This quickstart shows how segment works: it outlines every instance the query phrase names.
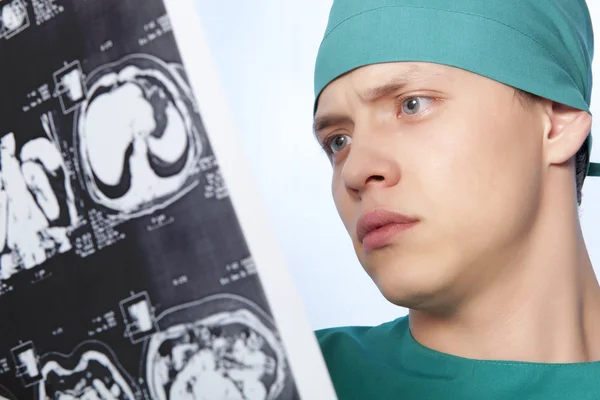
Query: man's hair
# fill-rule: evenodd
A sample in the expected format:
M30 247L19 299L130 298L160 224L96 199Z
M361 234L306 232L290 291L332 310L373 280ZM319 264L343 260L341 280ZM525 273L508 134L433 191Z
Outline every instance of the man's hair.
M577 204L581 206L582 196L582 187L587 174L587 168L589 160L588 142L589 138L588 137L575 155L575 174L576 188ZM520 100L526 103L531 103L541 99L539 96L533 94L519 89L515 89Z

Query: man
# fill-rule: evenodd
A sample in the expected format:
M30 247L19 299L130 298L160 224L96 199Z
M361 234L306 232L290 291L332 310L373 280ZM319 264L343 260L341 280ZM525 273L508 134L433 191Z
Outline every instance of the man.
M578 214L583 177L599 173L596 165L589 166L591 116L589 112L593 32L585 0L335 0L316 64L315 135L333 164L332 192L339 213L352 239L359 260L387 300L409 309L409 316L377 327L346 327L316 332L340 400L415 399L600 399L600 289L583 240Z

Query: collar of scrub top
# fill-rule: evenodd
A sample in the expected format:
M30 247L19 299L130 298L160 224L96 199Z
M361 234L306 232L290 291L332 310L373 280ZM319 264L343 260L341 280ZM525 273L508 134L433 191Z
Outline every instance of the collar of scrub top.
M587 175L589 176L600 177L600 163L590 162L592 163L589 163L588 171Z

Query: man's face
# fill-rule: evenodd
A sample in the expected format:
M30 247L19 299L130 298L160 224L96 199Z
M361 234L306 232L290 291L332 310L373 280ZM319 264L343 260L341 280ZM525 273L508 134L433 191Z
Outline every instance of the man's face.
M333 169L332 188L335 204L352 241L360 262L387 299L396 304L415 309L444 306L457 301L499 278L519 255L533 227L541 191L543 166L543 134L550 127L541 104L525 104L511 87L460 69L430 63L389 63L363 67L334 80L321 94L315 119L315 132L320 143L329 151ZM362 243L356 229L360 218L365 215L376 223L382 215L374 211L383 211L382 222L402 214L412 223L391 225L371 232ZM363 234L374 226L363 226Z

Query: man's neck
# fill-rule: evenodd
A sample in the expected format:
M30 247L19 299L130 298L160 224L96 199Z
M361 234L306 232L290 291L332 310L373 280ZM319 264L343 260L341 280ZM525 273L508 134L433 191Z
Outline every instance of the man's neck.
M522 257L503 274L484 284L485 288L459 306L452 312L442 315L422 310L411 310L409 319L412 333L417 341L425 346L444 353L475 359L521 361L547 363L567 363L600 361L600 312L600 289L586 249L576 212L574 217L565 217L564 221L546 218L546 225L539 226Z

